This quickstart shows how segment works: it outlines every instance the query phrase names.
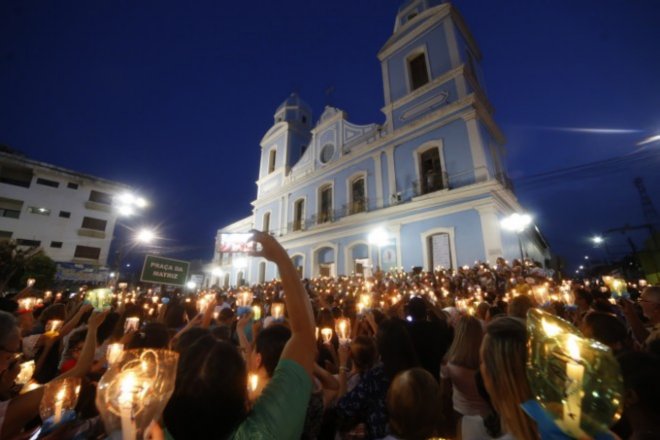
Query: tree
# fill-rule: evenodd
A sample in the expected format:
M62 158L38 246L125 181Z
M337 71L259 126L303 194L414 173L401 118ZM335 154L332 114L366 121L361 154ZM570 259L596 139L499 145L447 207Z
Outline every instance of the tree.
M50 286L54 279L56 271L56 266L54 261L44 254L40 248L36 247L27 248L18 246L15 242L11 241L0 242L0 293L10 288L21 288L25 286L28 278L36 278L35 287L40 288L45 288Z

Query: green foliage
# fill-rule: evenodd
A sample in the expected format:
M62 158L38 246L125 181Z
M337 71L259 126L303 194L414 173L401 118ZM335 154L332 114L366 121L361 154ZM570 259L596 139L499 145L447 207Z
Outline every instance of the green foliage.
M0 292L6 290L14 288L19 289L25 287L28 278L36 278L35 288L43 289L49 287L53 282L56 272L56 265L54 261L47 256L38 248L30 248L20 247L11 241L0 242Z

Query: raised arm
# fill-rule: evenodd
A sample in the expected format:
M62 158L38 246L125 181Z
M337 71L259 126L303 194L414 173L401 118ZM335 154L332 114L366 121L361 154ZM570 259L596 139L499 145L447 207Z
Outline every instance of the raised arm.
M93 306L89 304L82 304L72 318L67 321L63 325L59 333L61 337L65 336L77 327L83 315L93 309Z
M253 240L261 245L261 250L254 251L252 255L262 257L277 264L282 281L282 285L285 293L284 298L288 313L290 326L292 334L281 355L281 359L290 359L301 365L311 376L313 372L316 351L314 334L315 327L311 303L302 283L298 273L293 265L287 252L270 234L254 230Z

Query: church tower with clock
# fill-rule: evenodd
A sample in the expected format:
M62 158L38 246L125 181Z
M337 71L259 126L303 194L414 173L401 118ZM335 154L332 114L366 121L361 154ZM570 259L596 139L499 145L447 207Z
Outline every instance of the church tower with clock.
M509 214L522 211L504 167L504 137L493 117L494 110L486 95L480 64L482 54L465 21L452 4L439 0L408 0L401 5L396 15L393 32L378 53L383 81L383 122L364 125L351 124L345 111L328 105L314 122L310 108L294 93L276 109L274 124L262 138L259 177L252 215L218 230L218 241L222 232L244 232L252 228L270 231L284 244L302 277L329 276L356 273L367 275L377 268L387 270L398 267L432 270L438 267L455 268L478 261L493 261L499 257L518 258L518 237L500 229L500 220ZM230 261L231 257L216 252L215 261L225 273L220 285L264 282L277 276L275 265L255 259L240 268ZM549 258L549 247L535 226L520 236L527 256L544 264Z

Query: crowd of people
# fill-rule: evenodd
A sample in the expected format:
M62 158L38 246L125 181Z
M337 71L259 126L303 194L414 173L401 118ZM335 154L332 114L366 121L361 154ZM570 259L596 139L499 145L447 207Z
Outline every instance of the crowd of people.
M480 263L455 270L376 271L372 276L356 275L301 280L286 251L268 233L253 233L260 249L253 254L276 263L281 279L260 285L209 289L192 295L165 291L115 289L105 307L83 290L70 293L37 292L31 287L0 301L0 438L134 438L138 435L156 439L415 439L440 438L520 440L550 438L544 427L526 413L521 404L535 398L527 373L529 367L529 333L526 321L530 309L541 309L577 327L584 336L605 344L616 357L623 383L621 407L604 436L636 440L660 438L660 287L608 277L599 280L565 281L530 262L498 260L495 265ZM111 355L110 346L124 350L169 350L178 356L175 377L164 409L145 424L134 413L121 413L121 429L113 431L101 415L108 411L98 389L105 375L122 362ZM68 378L81 378L70 418L44 410L48 389ZM140 421L134 432L125 428Z

